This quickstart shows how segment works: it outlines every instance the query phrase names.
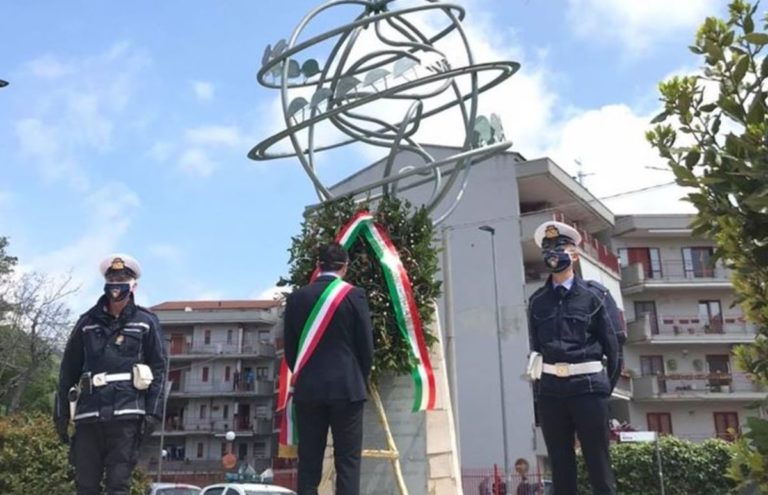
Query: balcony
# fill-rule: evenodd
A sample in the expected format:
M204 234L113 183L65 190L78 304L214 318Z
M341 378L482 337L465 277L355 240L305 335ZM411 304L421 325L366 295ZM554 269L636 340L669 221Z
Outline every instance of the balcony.
M632 395L632 380L629 374L622 372L613 391L612 398L627 400L631 399Z
M191 379L184 377L178 384L174 383L170 392L170 397L189 398L213 396L251 396L256 395L269 396L274 395L274 388L275 384L274 380L258 379L250 383L245 382L235 383L231 381L204 381L201 379Z
M764 399L766 392L764 386L751 382L744 373L679 373L673 374L640 376L633 379L632 388L633 399L640 401L695 401L706 400L747 401Z
M722 318L706 319L699 316L679 316L661 315L655 322L650 313L644 313L635 320L627 323L628 337L628 343L650 343L654 344L673 343L686 343L690 344L705 343L749 343L753 341L756 335L756 327L741 316L726 316Z
M251 358L253 357L274 358L276 354L275 346L267 342L252 341L246 340L242 345L222 343L211 343L207 344L201 343L185 342L182 344L172 344L169 350L169 357L173 360L198 360L209 359L211 355L224 355L236 358Z
M229 431L234 431L237 437L249 437L257 435L271 435L273 431L272 419L264 418L245 419L239 420L235 418L203 419L190 419L188 418L181 422L177 421L173 418L168 418L165 423L165 435L170 436L196 435L213 436L223 436ZM160 431L158 430L152 434L159 437Z
M730 281L731 271L718 263L711 267L692 267L677 260L665 260L660 262L660 266L655 269L641 263L634 263L621 269L621 283L622 291L626 294L638 293L644 290L659 289L702 289L706 288L727 289L731 287Z

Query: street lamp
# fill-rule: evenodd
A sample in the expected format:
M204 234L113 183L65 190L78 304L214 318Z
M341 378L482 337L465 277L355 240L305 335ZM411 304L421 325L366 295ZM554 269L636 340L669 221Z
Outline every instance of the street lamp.
M490 233L491 239L491 246L493 270L495 311L497 336L498 365L499 369L501 406L504 462L505 481L510 474L510 462L508 445L506 403L505 396L505 386L503 365L501 327L501 312L499 301L496 255L495 240L495 229L487 225L479 226L479 230Z

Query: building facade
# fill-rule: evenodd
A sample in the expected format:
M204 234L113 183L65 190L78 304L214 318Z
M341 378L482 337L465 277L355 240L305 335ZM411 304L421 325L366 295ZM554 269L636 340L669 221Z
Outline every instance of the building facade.
M278 368L276 350L277 339L281 338L279 304L273 301L190 301L166 302L153 307L163 327L169 357L168 394L163 428L153 434L152 440L141 449L150 474L157 471L161 438L166 454L161 469L167 474L222 475L222 457L230 452L259 471L270 467L274 449L273 432L274 397ZM224 436L230 431L235 433L235 440L229 443Z
M746 321L740 308L734 305L735 295L731 286L729 270L713 258L714 246L711 241L693 237L689 226L694 217L690 215L637 215L617 217L612 245L620 257L622 269L621 286L628 322L628 341L625 348L626 368L632 378L629 421L636 429L652 430L693 440L712 438L730 439L738 432L748 416L759 413L748 405L765 398L764 388L748 380L745 374L736 369L731 354L734 345L752 342L756 334L756 327Z

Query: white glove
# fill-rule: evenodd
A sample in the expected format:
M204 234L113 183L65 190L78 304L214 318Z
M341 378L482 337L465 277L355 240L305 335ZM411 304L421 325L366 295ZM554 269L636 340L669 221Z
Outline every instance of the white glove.
M532 351L529 356L529 358L526 373L530 380L534 381L540 379L542 373L543 361L543 357L539 352Z

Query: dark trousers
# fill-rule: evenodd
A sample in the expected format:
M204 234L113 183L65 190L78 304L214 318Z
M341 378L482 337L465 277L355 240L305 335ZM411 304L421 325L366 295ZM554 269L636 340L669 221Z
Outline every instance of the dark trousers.
M108 422L77 423L71 447L71 456L75 471L75 482L78 495L99 495L101 491L101 483L104 476L107 495L129 495L132 472L136 463L141 437L140 420L116 420Z
M593 495L615 495L616 491L614 474L611 468L609 454L608 399L597 395L583 395L563 398L540 396L538 400L539 418L552 467L554 491L554 495L577 495L577 469L574 447L574 434L578 436L587 467Z
M334 462L336 474L336 495L358 495L360 491L360 470L363 430L362 426L364 401L353 402L343 401L324 403L297 402L295 408L299 440L298 445L298 495L318 495L317 489L322 477L322 467L329 426L333 437Z

